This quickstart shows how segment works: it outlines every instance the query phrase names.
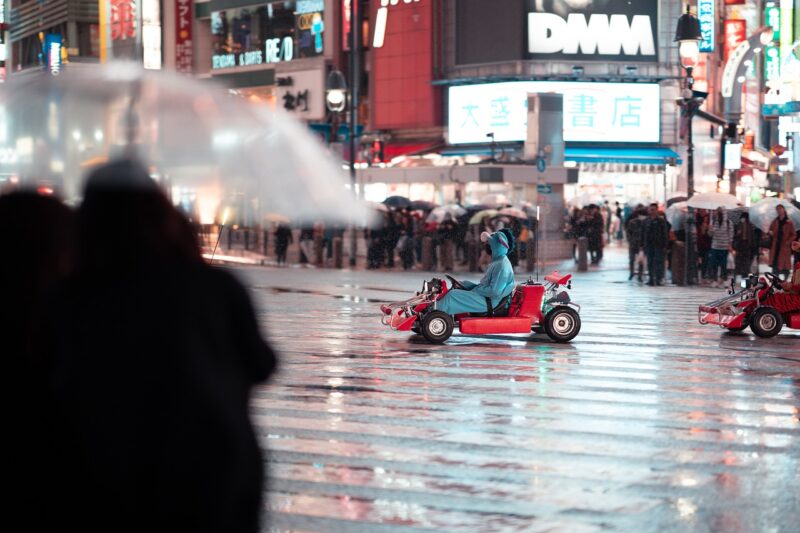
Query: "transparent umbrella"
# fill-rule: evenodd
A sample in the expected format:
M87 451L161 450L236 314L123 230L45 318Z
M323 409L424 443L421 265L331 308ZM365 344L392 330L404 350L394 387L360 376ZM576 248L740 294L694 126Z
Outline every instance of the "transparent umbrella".
M69 200L79 200L86 172L95 166L120 157L136 158L144 163L177 203L190 203L202 222L210 222L221 209L231 209L239 222L258 221L267 213L283 213L297 222L324 220L348 222L366 221L367 209L349 192L343 170L303 126L288 115L258 106L210 82L163 71L147 71L133 63L112 63L104 66L84 67L56 76L13 77L0 87L0 148L14 156L3 160L0 174L23 184L50 186Z
M787 215L792 221L796 228L800 228L800 210L787 200L774 198L765 198L754 204L749 209L749 217L752 224L765 232L768 231L771 224L778 216L776 209L777 205L781 205L786 209Z

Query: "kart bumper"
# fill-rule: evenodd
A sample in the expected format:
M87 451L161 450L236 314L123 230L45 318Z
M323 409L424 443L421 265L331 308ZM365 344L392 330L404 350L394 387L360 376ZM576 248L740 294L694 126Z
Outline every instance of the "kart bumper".
M417 320L417 316L413 315L409 316L404 309L390 309L384 310L382 306L383 314L381 318L382 325L389 326L392 330L399 331L410 331Z
M722 327L731 329L736 328L740 328L744 326L746 322L747 313L729 314L720 313L718 310L710 309L704 310L702 306L697 317L701 325L702 324L714 324Z

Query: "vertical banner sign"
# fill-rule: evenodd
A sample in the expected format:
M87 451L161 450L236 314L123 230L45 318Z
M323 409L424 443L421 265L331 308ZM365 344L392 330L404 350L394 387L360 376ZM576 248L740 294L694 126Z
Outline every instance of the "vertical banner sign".
M142 0L142 34L143 56L143 67L146 69L152 69L156 70L161 69L162 63L162 38L160 8L160 0Z
M351 25L351 0L342 0L342 48L345 52L350 50L349 36Z
M698 18L700 25L702 39L699 44L699 51L705 53L714 52L716 35L715 34L715 0L697 0L697 6Z
M182 73L191 74L193 71L193 55L192 32L193 19L192 8L193 4L192 0L176 0L176 71Z
M100 28L100 56L101 62L121 58L126 59L141 60L143 55L141 36L141 0L99 0Z
M794 14L794 9L790 2L786 1L781 3L780 12L781 27L779 40L780 44L780 55L784 60L790 56L792 47L794 43L795 39L793 24Z
M779 79L780 75L780 52L779 47L774 44L770 44L765 47L764 74L766 81L773 81ZM781 23L781 17L780 8L773 2L767 2L765 10L765 24L773 29L773 42L780 41Z
M45 68L52 76L57 76L61 73L62 65L62 38L60 34L47 34L44 40Z
M732 20L726 20L724 24L724 58L726 62L735 48L746 39L746 21L737 19Z

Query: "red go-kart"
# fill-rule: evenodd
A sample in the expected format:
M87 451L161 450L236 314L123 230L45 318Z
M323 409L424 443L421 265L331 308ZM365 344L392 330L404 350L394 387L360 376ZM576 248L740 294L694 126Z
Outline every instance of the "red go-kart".
M800 306L787 308L785 303L779 301L775 294L781 284L781 279L771 273L765 273L761 278L753 274L742 282L744 289L737 291L731 286L728 296L699 307L699 323L704 324L715 324L731 331L742 331L748 327L758 336L765 338L773 337L779 333L784 325L793 329L800 329Z
M436 303L449 291L462 285L450 276L445 276L452 282L449 290L444 280L435 278L424 282L421 291L408 300L380 306L383 313L382 323L398 331L412 331L423 336L430 342L442 343L450 337L457 325L461 333L469 335L500 334L545 333L556 342L569 342L579 333L581 325L579 314L580 306L571 302L568 293L562 288L571 289L571 274L562 275L556 271L545 277L545 284L536 283L531 280L519 285L493 309L489 309L484 313L469 313L452 316L438 309Z

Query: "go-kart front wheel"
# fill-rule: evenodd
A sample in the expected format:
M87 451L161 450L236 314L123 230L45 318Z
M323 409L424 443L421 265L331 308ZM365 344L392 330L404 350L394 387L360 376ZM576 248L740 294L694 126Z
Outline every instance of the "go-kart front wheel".
M580 317L576 311L569 307L562 306L556 308L549 312L545 319L544 327L547 334L553 341L564 343L570 341L579 333L581 325Z
M775 309L770 307L759 307L753 314L750 320L750 326L752 331L758 336L764 338L768 338L776 336L781 330L783 326L783 318L779 312Z
M448 314L441 311L435 310L426 314L423 319L420 326L421 333L429 342L436 343L443 343L451 336L454 328L454 322L452 317Z

